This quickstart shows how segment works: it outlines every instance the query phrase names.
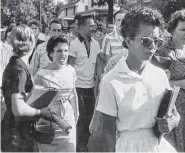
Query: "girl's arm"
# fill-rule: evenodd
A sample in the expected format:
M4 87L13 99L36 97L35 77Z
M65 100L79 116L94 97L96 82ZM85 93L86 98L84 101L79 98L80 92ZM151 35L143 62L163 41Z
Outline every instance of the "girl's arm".
M178 80L176 81L170 80L170 85L172 86L176 85L174 86L179 86L180 88L185 89L185 79L181 79L183 80Z
M93 132L88 143L88 149L92 152L97 152L95 151L102 152L115 152L116 138L116 117L108 115L105 114L101 112L96 110L95 113L96 114L95 117L98 117L98 122L95 123L97 128L97 130ZM95 143L98 142L100 143Z
M12 111L15 116L31 116L29 117L40 115L40 110L30 107L29 105L25 103L24 99L24 95L23 95L19 93L14 93L13 95L12 93L11 99Z

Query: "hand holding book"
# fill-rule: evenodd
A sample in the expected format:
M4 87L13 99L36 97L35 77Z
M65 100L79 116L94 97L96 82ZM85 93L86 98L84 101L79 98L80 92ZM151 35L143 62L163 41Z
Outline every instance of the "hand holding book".
M170 132L171 130L177 126L178 126L179 120L180 122L180 117L177 111L175 110L173 110L171 115L170 116L168 115L164 116L166 117L161 118L155 117L156 120L158 125L158 129L162 134L166 134Z
M159 143L163 134L168 133L175 127L177 126L180 119L180 117L178 113L175 108L175 104L180 88L175 86L173 89L174 90L166 90L166 91L162 99L158 112L157 117L155 117L156 121L156 123L153 128L154 135L158 138L159 138Z

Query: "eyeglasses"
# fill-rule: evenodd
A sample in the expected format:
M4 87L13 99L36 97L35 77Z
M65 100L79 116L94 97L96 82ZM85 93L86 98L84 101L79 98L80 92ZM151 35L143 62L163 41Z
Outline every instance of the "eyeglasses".
M143 46L144 47L150 49L154 49L156 46L156 40L149 37L141 37L143 38L138 38L140 39Z
M143 47L147 48L151 50L151 49L155 49L161 45L163 41L163 40L157 37L154 37L153 39L149 37L140 37L142 38L138 38L140 39L143 46Z

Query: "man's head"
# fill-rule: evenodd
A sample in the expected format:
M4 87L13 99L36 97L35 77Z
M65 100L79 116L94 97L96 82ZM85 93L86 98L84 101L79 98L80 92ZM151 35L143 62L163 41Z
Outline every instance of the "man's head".
M27 25L33 30L35 37L35 38L39 38L38 37L41 31L41 25L39 21L34 19L29 21L28 21Z
M97 21L95 21L94 24L94 31L96 32L99 26L99 22Z
M145 8L136 8L130 11L125 15L124 19L121 24L122 28L121 33L125 40L123 44L124 44L124 47L128 48L129 52L129 55L140 61L144 61L149 60L149 59L155 51L156 41L159 36L159 28L163 23L163 19L160 13L152 9L144 7Z
M94 21L92 17L90 16L88 17L82 17L81 20L80 19L78 24L79 26L79 30L80 34L84 35L82 36L91 37L93 35L94 27Z
M49 35L49 31L50 31L48 27L46 27L45 30L45 34L48 35Z
M114 25L112 23L108 23L106 30L106 31L108 34L112 32L114 28Z
M126 10L121 9L117 11L116 11L113 16L115 26L116 26L117 31L120 31L121 26L121 22L127 12Z
M79 25L78 27L79 20L83 17L80 15L78 15L74 17L74 33L76 33L77 34L79 30Z
M51 21L50 24L50 28L49 26L50 30L50 34L51 38L53 36L61 35L62 31L62 24L60 20L55 19Z

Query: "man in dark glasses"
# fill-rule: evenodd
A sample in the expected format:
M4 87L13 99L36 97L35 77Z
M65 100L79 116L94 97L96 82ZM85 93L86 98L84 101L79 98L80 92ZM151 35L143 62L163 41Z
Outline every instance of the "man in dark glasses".
M125 16L121 24L122 28L121 33L124 38L124 45L128 50L128 54L127 59L123 56L115 66L115 67L106 74L103 77L100 84L100 93L98 98L96 110L93 117L90 128L92 135L89 141L89 145L88 145L92 152L96 151L103 152L164 152L175 152L175 150L163 137L158 144L158 139L154 134L152 129L157 120L159 131L162 133L168 133L179 124L180 117L174 106L174 110L171 112L170 117L158 118L156 117L161 101L166 89L171 89L166 73L161 69L148 62L155 52L157 43L156 39L159 35L159 28L163 22L162 17L158 12L149 8L141 7L129 11ZM96 142L101 142L97 146L101 146L97 151Z

